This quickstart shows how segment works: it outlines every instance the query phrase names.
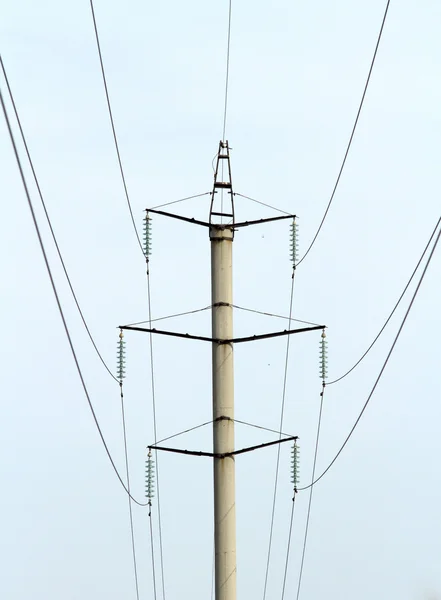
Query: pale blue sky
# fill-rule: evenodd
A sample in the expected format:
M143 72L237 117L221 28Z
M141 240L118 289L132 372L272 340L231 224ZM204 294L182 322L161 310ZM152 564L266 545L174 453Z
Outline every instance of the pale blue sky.
M0 190L3 212L1 259L3 414L0 422L1 530L0 596L9 600L135 599L126 497L108 462L89 413L54 302L5 126L0 118ZM440 214L441 7L437 0L392 2L358 130L332 209L318 241L296 275L294 316L328 325L330 379L336 378L355 362L374 338L406 282ZM315 490L301 599L432 600L441 596L440 370L440 254L438 250L383 379L347 449ZM0 17L0 47L56 234L86 318L106 361L114 368L118 324L147 319L145 269L128 214L112 142L88 2L2 0ZM299 215L301 253L317 228L335 181L353 123L384 10L384 0L302 3L233 1L228 128L235 190ZM130 195L139 227L146 207L211 190L211 163L222 131L228 0L150 3L95 0L95 6L109 86ZM160 456L160 475L167 599L208 600L211 592L212 539L211 466L208 459ZM153 221L152 293L153 317L205 306L210 303L209 242L205 230L158 218ZM203 343L154 339L159 438L210 419L210 348ZM272 449L237 458L238 598L262 597L276 451ZM286 315L291 281L287 223L238 232L235 243L235 303ZM236 348L236 418L276 428L279 420L285 343L283 339ZM124 470L119 391L94 354L63 279L26 164L26 173L78 354L103 429L119 468ZM376 377L404 313L406 300L372 353L352 375L326 390L318 473L329 463L352 425ZM292 339L284 430L300 435L302 484L310 478L320 387L318 372L319 335L312 333ZM133 494L143 497L145 447L153 438L147 335L127 334L127 377L125 388ZM283 446L268 599L280 598L291 498L288 446ZM148 520L144 510L134 507L141 599L152 598ZM298 495L286 599L295 595L307 502L306 493ZM238 334L279 328L280 322L237 313L235 323ZM209 313L170 322L169 328L209 332ZM208 215L208 196L176 207L187 215ZM240 219L270 214L237 197L235 206ZM182 438L185 446L210 447L210 429ZM238 426L237 446L261 438Z

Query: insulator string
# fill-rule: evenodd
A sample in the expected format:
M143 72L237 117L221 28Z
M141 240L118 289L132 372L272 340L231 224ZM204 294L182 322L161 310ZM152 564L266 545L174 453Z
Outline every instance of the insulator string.
M291 224L290 247L290 259L294 267L297 263L298 255L298 225L294 217Z
M151 257L152 241L151 239L152 235L152 231L151 218L148 210L146 213L144 220L143 239L144 246L143 247L144 253L146 257Z
M328 361L327 354L327 342L326 337L325 330L323 330L321 335L320 348L320 376L324 386L327 375L327 359Z

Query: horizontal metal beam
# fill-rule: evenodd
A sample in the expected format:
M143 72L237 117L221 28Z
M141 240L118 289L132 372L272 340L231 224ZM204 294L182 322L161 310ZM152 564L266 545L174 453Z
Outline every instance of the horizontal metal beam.
M157 334L175 337L187 339L191 339L195 340L211 342L211 343L220 341L209 337L192 335L187 333L174 332L152 328L144 328L132 326L120 326L119 329L127 330L131 330Z
M285 438L284 438L270 442L265 443L245 448L221 455L223 457L237 455L268 447L274 445L283 443L289 441L293 441L298 439L298 436L290 436Z
M286 215L267 218L236 223L224 224L216 224L203 221L193 218L183 216L165 211L154 209L146 209L148 212L172 218L193 224L195 224L206 227L212 227L218 229L235 229L253 225L261 224L276 221L295 218L295 215ZM213 213L212 214L223 216L233 217L233 214Z
M200 451L194 451L175 448L166 447L154 445L150 445L152 446L148 446L149 451L151 449L163 451L194 456L214 457L218 456L213 453Z
M288 335L311 331L318 330L323 330L327 326L321 325L314 326L301 328L268 333L264 334L260 334L244 337L239 338L235 338L228 340L222 340L218 343L239 343L246 342L255 341Z
M322 330L327 327L323 325L320 325L295 329L254 335L246 337L227 339L219 339L203 336L194 335L186 333L175 332L150 328L145 328L126 325L128 326L119 326L118 329L138 331L148 333L152 333L174 337L203 341L220 344L231 344L255 341L299 333L318 330Z
M238 228L247 226L252 225L261 224L270 222L275 221L287 219L292 219L296 217L296 215L282 215L284 216L279 216L261 219L255 220L236 223L234 223L234 228Z
M210 227L210 224L207 222L175 214L164 211L153 209L145 209L150 213L158 214L164 216L191 223L192 224L196 224L201 226Z
M299 436L290 436L285 438L284 438L237 450L225 453L214 453L201 451L197 451L153 445L148 446L148 450L157 450L193 456L201 456L205 457L218 458L220 459L238 455L260 449L286 442L297 440Z

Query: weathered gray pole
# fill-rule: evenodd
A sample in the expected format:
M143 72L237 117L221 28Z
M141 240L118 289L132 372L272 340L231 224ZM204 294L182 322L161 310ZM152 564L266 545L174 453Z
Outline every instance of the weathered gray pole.
M214 458L214 526L215 548L215 600L236 600L236 524L235 501L235 466L234 455L223 458ZM211 251L212 302L212 338L217 339L233 339L232 279L232 258L233 228L226 226L222 229L213 225L210 229ZM212 357L213 361L213 453L234 452L234 387L233 348L232 344L213 343Z

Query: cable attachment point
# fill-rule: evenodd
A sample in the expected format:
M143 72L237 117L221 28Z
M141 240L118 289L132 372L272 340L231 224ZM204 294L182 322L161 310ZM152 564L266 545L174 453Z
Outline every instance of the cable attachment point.
M299 447L296 440L295 440L292 447L291 458L291 481L294 487L294 492L297 493L297 489L299 484Z
M123 338L123 332L121 329L120 331L117 349L117 377L121 383L125 376L125 342Z
M327 376L327 344L325 331L323 330L321 335L320 348L320 377L324 383Z
M151 237L152 233L151 228L151 218L148 210L146 213L144 220L144 235L143 239L144 245L144 253L147 258L151 256Z
M295 267L298 259L298 225L294 217L291 224L290 247L290 258L294 268Z
M146 461L146 468L145 491L145 495L150 505L152 499L154 496L154 481L155 477L154 466L154 461L152 457L151 450L149 450L148 455Z

